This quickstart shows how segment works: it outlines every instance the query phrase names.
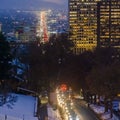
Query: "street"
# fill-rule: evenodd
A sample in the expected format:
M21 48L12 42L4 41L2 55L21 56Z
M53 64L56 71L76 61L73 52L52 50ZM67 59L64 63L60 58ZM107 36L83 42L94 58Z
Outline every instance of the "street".
M94 112L88 108L84 102L80 100L74 100L74 107L75 111L78 115L80 119L81 120L99 120L99 119L95 113L94 115Z

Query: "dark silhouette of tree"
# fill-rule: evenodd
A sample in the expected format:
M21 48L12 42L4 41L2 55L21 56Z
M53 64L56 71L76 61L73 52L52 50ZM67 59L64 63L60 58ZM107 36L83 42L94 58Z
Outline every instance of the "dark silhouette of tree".
M120 82L120 69L119 71L120 64L116 63L118 64L113 64L108 66L104 66L103 68L103 66L98 68L94 68L89 74L87 78L88 89L90 92L100 96L104 96L105 104L105 112L109 111L108 110L108 100L111 103L114 98L119 94L120 90L119 86ZM112 110L112 103L111 105L111 112Z
M67 62L70 57L70 56L72 53L71 48L73 45L73 43L72 42L68 40L68 35L66 34L62 34L58 35L54 35L51 37L49 42L46 47L46 56L48 60L49 58L49 63L50 61L52 66L49 68L53 69L54 72L52 73L53 77L56 77L52 80L54 80L53 82L53 84L56 79L56 83L54 84L58 84L65 83L69 80L64 78L66 78L65 73L65 69L67 65Z
M112 48L103 48L99 49L96 49L93 54L94 58L93 59L94 63L92 68L88 75L86 77L86 81L87 91L88 89L89 93L94 94L100 96L104 96L105 108L105 112L108 111L108 103L110 102L111 114L111 118L112 116L112 101L117 95L120 91L119 86L120 81L120 77L119 72L120 72L119 68L120 63L119 58L119 52L116 50ZM108 101L109 99L109 102Z
M28 54L24 56L21 56L22 61L29 65L28 70L28 86L32 89L39 92L40 91L41 91L44 89L55 89L56 85L61 81L60 78L61 74L62 76L63 68L63 63L64 65L67 58L71 53L70 46L73 44L68 41L66 33L61 35L54 35L51 37L50 38L49 42L48 42L44 44L40 43L41 44L32 44L32 45L28 47Z
M79 55L76 55L70 59L69 60L67 63L70 64L66 68L68 72L68 77L69 75L71 85L76 91L80 91L81 88L83 90L83 94L86 100L87 100L88 96L95 95L95 94L100 95L103 93L102 96L105 92L105 91L103 92L103 85L100 86L100 83L102 83L106 81L106 77L107 77L106 69L110 69L112 68L108 66L110 66L119 63L120 59L119 58L119 52L112 48L103 48L99 49L96 49L96 50L92 52L90 51L86 51L83 53ZM88 77L92 74L91 73L92 71L95 77L96 77L95 81ZM105 73L106 73L106 74L102 74ZM111 73L112 75L112 72ZM90 88L92 89L89 89Z
M86 88L85 77L87 76L89 72L92 68L93 64L93 53L91 51L87 51L79 55L71 55L68 60L67 63L66 72L67 70L68 74L67 76L68 76L70 80L71 88L72 86L74 90L80 92L80 89L83 89L83 92Z
M2 33L0 33L0 80L8 79L9 77L9 71L11 68L11 63L10 62L12 59L10 52L10 48L9 44L6 40L6 39Z
M5 102L8 91L11 89L10 76L11 76L10 71L12 67L11 65L12 57L10 52L10 48L9 44L6 40L6 39L2 33L1 31L0 34L0 94L3 94L2 99L3 102Z
M25 54L21 55L21 61L29 66L28 67L28 68L26 72L27 79L27 83L26 86L25 85L23 86L28 88L28 89L33 90L37 92L41 91L41 86L45 87L43 85L42 75L43 77L44 75L45 68L43 69L44 71L42 71L42 67L44 66L43 63L44 65L43 61L44 63L44 55L42 50L42 46L38 46L38 44L36 43L30 43L32 44L28 45L27 51L29 52L25 55L23 55ZM44 85L46 85L45 83Z
M98 48L94 51L93 55L94 53L94 59L93 57L94 61L94 62L96 66L99 66L103 65L104 66L109 65L114 62L118 59L120 58L117 58L117 55L119 55L119 51L118 53L117 50L113 48Z

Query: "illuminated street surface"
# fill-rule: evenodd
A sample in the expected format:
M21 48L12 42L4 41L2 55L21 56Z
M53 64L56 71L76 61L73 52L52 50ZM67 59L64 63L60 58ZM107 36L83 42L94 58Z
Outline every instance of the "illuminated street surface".
M41 11L41 25L40 23L41 32L43 32L42 37L42 42L47 42L48 40L48 36L47 25L47 21L46 12L45 11Z
M41 37L40 38L40 42L45 43L46 41L47 43L49 38L48 35L48 30L47 26L48 28L47 23L47 11L41 11L38 16L39 16L39 24L37 30L37 36Z
M64 120L79 120L78 116L75 112L73 107L73 103L71 99L70 91L66 89L66 86L64 85L62 85L60 89L56 91L57 95L58 104L62 109L62 116Z
M57 95L58 105L62 108L63 114L62 116L64 116L64 119L67 120L99 120L95 114L86 106L86 104L80 100L72 100L70 94L69 90L65 92L66 91L62 92L64 91L61 92L61 90L58 90L56 91Z
M78 102L76 99L74 102L74 108L80 119L81 120L99 120L95 114L93 114L95 113L91 111L81 100L81 103L79 99Z

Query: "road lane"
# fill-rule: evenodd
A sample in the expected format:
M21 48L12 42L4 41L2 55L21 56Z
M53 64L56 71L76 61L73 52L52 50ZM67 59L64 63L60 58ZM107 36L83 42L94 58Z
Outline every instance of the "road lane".
M78 115L80 119L81 120L99 120L96 114L86 106L83 102L79 101L74 101L74 107L75 111Z

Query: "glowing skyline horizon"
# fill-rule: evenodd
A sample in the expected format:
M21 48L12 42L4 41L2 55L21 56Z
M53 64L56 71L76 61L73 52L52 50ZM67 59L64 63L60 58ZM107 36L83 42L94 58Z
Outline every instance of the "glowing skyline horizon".
M44 9L48 8L46 9L50 8L51 10L52 8L54 9L58 8L59 9L64 9L68 7L68 0L1 0L0 9L41 9L46 8Z

